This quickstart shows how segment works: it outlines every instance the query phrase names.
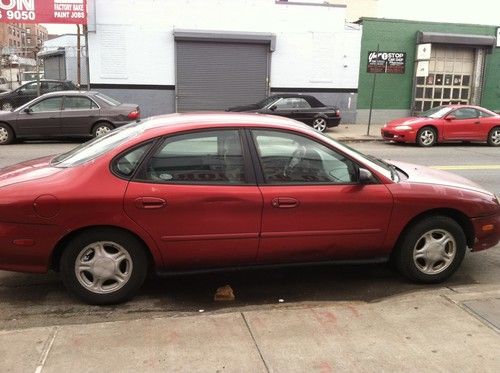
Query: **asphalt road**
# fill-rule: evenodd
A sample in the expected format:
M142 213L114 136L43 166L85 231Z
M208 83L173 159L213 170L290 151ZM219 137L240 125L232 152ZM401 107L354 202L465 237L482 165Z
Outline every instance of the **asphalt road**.
M385 264L372 264L354 265L340 264L301 268L271 269L159 278L149 278L138 297L126 304L112 307L95 307L85 305L71 297L65 290L57 274L36 275L5 272L0 272L0 329L10 329L27 327L123 320L150 317L195 314L201 310L217 313L256 309L270 309L277 305L290 304L294 308L298 303L312 305L338 301L358 301L376 302L392 296L425 288L408 282ZM441 168L453 168L452 171L469 178L500 194L500 149L479 145L447 145L426 149L416 147L385 144L379 142L355 143L349 144L360 151L388 159L394 159ZM475 284L499 286L500 246L493 249L468 255L459 271L446 283L431 287L436 288L446 287L450 289ZM0 167L36 157L63 152L75 147L78 143L25 143L0 147ZM217 287L231 284L237 299L232 302L214 302L213 297Z

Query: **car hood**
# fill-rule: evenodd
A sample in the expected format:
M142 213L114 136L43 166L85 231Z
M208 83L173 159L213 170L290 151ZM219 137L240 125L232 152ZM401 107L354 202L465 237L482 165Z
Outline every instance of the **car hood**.
M250 104L252 105L247 105L231 107L225 110L227 111L236 112L255 111L260 109L258 105L254 104Z
M31 181L47 177L59 173L63 169L50 166L50 160L54 157L52 156L45 157L23 162L0 169L0 188L10 185Z
M402 125L406 125L410 126L425 123L432 119L433 118L423 117L407 117L405 118L401 118L393 120L387 123L384 127L394 127Z
M408 179L406 181L413 183L428 184L438 185L470 190L488 195L489 196L494 196L493 193L486 190L479 185L468 179L455 174L419 165L408 163L389 160L388 163L392 164L403 171L408 175Z

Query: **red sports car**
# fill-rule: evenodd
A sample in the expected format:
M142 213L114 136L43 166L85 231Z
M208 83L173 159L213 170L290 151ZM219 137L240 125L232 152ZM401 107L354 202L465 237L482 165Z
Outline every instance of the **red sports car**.
M431 283L445 280L459 267L467 248L477 252L496 245L500 239L500 205L497 197L470 181L448 173L397 162L390 163L363 155L298 122L289 119L256 114L173 114L126 125L63 154L21 163L0 170L0 269L43 273L50 269L59 271L67 288L86 302L97 304L111 304L129 299L140 287L149 271L179 271L355 259L390 259L402 273L412 280Z
M385 124L381 130L381 134L384 140L407 143L415 143L426 148L437 143L459 141L479 141L486 142L491 146L500 146L500 115L481 107L475 106L453 105L441 106L428 110L417 117L413 117L397 119Z

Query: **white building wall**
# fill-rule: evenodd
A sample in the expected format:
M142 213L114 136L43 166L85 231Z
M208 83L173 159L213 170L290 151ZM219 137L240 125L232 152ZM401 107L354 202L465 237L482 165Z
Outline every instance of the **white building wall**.
M361 30L345 26L345 7L306 5L277 4L274 0L89 0L92 13L89 17L90 21L95 20L95 24L90 24L88 29L96 31L89 34L91 82L97 84L175 85L174 29L211 30L230 32L266 32L276 34L276 51L272 53L270 87L319 88L352 89L357 87Z

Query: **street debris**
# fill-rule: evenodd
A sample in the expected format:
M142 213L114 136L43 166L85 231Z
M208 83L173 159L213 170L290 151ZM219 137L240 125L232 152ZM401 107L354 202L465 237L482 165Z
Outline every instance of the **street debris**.
M228 285L224 285L226 286L220 287L218 288L216 292L214 297L214 301L233 301L235 298L232 288Z

